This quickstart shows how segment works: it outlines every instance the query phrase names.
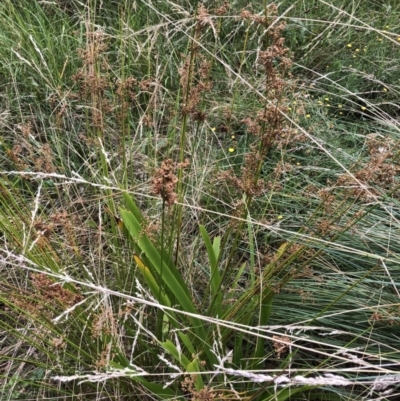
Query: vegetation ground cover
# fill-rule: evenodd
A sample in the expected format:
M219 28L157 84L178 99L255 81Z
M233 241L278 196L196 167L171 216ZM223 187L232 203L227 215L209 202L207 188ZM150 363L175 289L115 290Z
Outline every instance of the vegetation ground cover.
M264 2L180 1L3 1L0 5L0 238L0 400L97 400L176 399L211 400L396 400L398 396L400 348L399 327L399 98L400 6L396 0L359 2L336 0Z

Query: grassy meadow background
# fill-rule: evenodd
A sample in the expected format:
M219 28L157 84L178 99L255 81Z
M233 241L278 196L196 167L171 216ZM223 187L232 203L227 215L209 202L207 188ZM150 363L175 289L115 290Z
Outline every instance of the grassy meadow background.
M287 400L400 400L400 184L400 109L400 3L396 0L342 0L224 1L1 0L0 11L0 401L11 400L202 400L282 401Z

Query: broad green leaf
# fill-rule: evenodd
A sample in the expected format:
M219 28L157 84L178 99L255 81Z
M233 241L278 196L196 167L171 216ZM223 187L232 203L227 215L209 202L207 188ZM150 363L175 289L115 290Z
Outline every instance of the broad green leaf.
M193 361L189 363L187 367L187 371L190 373L193 373L200 372L200 367L197 359L194 359ZM199 391L204 388L204 384L202 378L203 377L199 374L193 376L195 376L195 387L197 391Z
M221 277L219 273L218 266L218 260L220 252L220 244L221 240L219 236L215 238L213 244L212 244L209 236L204 226L200 225L199 227L200 231L207 250L210 266L210 277L211 295L213 304L217 306L216 314L218 314L223 294L220 290L221 286Z
M165 293L163 292L149 269L143 262L138 255L134 255L134 258L137 265L145 280L153 294L161 304L167 306L171 306L171 302Z
M162 343L161 343L161 344L166 351L186 370L190 362L188 358L181 352L179 352L176 346L169 340L168 340Z
M217 363L216 357L211 351L211 347L208 342L207 334L203 322L194 316L198 313L191 300L189 291L180 273L173 263L169 260L167 264L165 260L167 253L166 251L161 254L143 231L143 219L132 199L129 204L135 214L130 211L124 210L120 211L121 217L129 234L136 243L140 251L144 253L146 262L156 271L163 283L174 295L181 308L193 315L188 317L191 327L197 336L196 342L201 341L199 347L206 353L208 361L211 365ZM157 290L153 282L153 290ZM154 297L158 295L153 293ZM147 270L143 269L147 273Z

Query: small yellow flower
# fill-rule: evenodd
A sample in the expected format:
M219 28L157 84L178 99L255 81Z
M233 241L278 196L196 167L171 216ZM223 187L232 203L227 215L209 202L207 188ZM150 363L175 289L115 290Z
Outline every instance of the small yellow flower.
M329 97L324 98L325 101L329 101L330 100Z
M296 165L299 166L302 164L299 162L297 162Z
M400 41L400 37L398 37L397 40Z
M235 135L233 135L232 134L231 139L235 139Z
M385 86L383 89L384 92L387 92L388 90Z
M338 104L338 108L342 108L343 106L340 104Z
M367 109L365 108L367 107L363 106L360 108L364 111Z
M355 49L356 52L360 52L360 49L356 48L358 49Z
M316 102L319 104L317 105L322 105L324 103L321 101Z
M340 111L339 114L342 115L343 115L343 112Z
M234 148L230 148L227 150L231 153L232 153L236 150Z
M378 43L379 42L382 42L382 38L377 38Z
M346 45L348 46L346 47L351 48L352 46L352 44L350 43Z
M293 109L290 107L288 107L287 110L290 111Z
M310 114L306 114L305 118L306 117L307 118L311 118L311 115Z
M277 217L278 221L279 220L283 219L283 217L284 216L280 215L278 216Z
M356 58L356 55L351 56L354 58Z
M385 28L388 29L391 27L388 25L386 25Z

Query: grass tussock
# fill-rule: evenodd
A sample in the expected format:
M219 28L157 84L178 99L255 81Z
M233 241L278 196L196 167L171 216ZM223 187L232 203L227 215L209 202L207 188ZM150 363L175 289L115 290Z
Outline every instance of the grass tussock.
M253 4L217 1L210 2L48 1L15 2L6 0L0 4L0 228L0 399L147 400L398 400L400 355L399 324L399 110L398 106L399 74L395 61L400 48L399 6L396 1L359 3L312 1Z

